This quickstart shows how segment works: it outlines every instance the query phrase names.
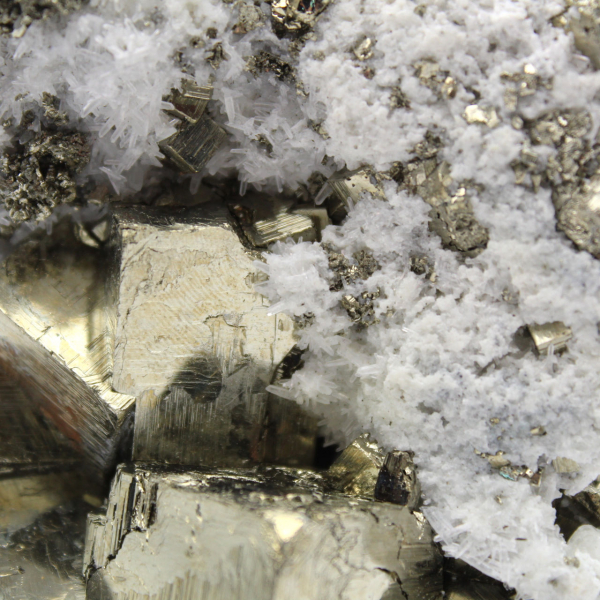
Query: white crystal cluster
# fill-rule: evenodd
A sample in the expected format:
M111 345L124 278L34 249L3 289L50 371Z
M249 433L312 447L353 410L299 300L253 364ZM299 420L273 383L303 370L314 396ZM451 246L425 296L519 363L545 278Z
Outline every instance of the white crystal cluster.
M273 34L268 21L269 5L263 3L264 24L244 34L234 32L243 3L226 4L218 0L92 0L86 9L59 22L34 23L21 39L0 39L0 117L18 119L25 104L47 91L59 96L73 123L92 134L93 158L84 176L110 183L119 194L139 189L159 163L158 141L174 131L161 98L185 76L215 83L212 115L229 131L229 142L212 158L205 173L238 176L242 191L249 186L274 192L296 187L314 173L369 164L379 170L410 158L410 151L429 129L440 135L455 183L468 179L475 216L490 232L489 247L476 258L461 259L428 230L428 207L421 198L397 191L394 182L385 183L388 202L364 198L342 226L327 228L323 238L350 257L357 250L370 250L382 268L368 279L332 293L326 253L318 243L278 244L265 261L269 279L262 289L278 310L295 316L314 315L300 335L306 364L287 385L276 390L316 409L335 440L346 441L366 429L388 447L415 450L428 516L446 551L516 588L520 598L538 600L595 599L600 597L600 558L598 539L586 529L567 545L554 524L553 498L580 490L600 473L600 334L600 263L558 233L549 189L535 191L517 186L510 164L518 156L527 134L513 127L503 99L507 84L500 74L520 72L529 64L550 85L519 101L518 113L528 119L555 108L586 108L594 118L594 136L600 121L600 75L575 49L571 35L549 23L565 6L556 0L338 0L326 9L306 44L299 48ZM522 325L563 320L574 332L565 354L540 357L515 345L514 334ZM375 304L377 324L358 330L340 305L341 295L381 290ZM255 75L245 69L248 57L264 49L295 66L297 82L280 81L274 72ZM501 450L513 465L544 469L539 488L524 478L508 481L475 451L493 454ZM422 84L414 65L428 58L456 80L457 94L448 98ZM462 114L473 103L496 108L498 127L467 123ZM435 283L409 271L412 254L426 255L436 269ZM565 457L580 465L572 474L556 474L551 461ZM373 42L372 56L360 61L352 49L367 36ZM411 108L390 108L394 88L401 89ZM220 65L208 61L219 42L225 56ZM262 135L273 147L269 153L255 139ZM547 435L531 434L542 426Z

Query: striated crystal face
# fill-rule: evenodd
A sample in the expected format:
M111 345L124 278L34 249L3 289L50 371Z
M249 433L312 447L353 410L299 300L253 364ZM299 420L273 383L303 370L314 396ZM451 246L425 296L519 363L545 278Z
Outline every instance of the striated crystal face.
M266 452L268 428L284 426L286 411L276 411L266 389L275 375L276 369L295 345L294 324L289 317L270 314L268 302L252 288L262 275L254 263L259 257L248 245L228 210L221 205L206 204L189 210L126 208L117 209L114 215L112 282L114 342L113 388L137 397L134 436L133 458L137 460L156 460L176 464L229 465L260 461ZM302 428L301 420L287 432Z
M0 266L0 370L17 396L3 396L2 410L6 416L0 423L5 432L1 437L6 448L3 460L17 464L38 460L40 465L60 459L72 462L80 457L101 475L114 465L116 451L130 415L134 400L132 396L115 392L111 383L112 360L106 314L106 298L104 284L108 256L104 249L91 247L76 239L70 218L56 226L52 236L39 236L15 250Z
M420 513L412 513L405 507L324 492L323 478L315 473L282 468L200 471L164 470L141 464L133 467L120 466L109 497L107 516L90 516L86 544L85 568L90 576L87 587L88 600L150 598L154 594L169 594L174 599L200 597L206 600L260 598L276 600L293 597L307 600L316 598L375 599L392 597L428 600L439 598L441 589L441 557L432 542L432 532Z

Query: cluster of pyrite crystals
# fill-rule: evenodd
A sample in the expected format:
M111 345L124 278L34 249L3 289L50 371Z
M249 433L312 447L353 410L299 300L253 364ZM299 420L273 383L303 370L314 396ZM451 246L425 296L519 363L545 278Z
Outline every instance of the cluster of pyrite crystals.
M332 464L323 464L317 419L294 402L269 394L268 387L290 377L303 358L295 345L296 322L287 316L270 314L268 303L254 288L261 279L259 250L280 239L318 240L325 225L341 221L365 191L383 199L382 179L393 177L365 168L337 174L321 186L325 203L320 207L300 198L284 200L260 195L219 195L217 188L202 187L195 196L176 188L153 205L113 204L111 211L81 222L68 215L47 231L38 231L12 250L0 267L0 591L7 598L167 599L172 600L282 598L328 599L347 598L399 599L478 598L483 592L499 598L509 597L501 585L442 557L420 508L420 492L410 451L384 452L365 435L346 448ZM188 83L170 101L182 124L175 135L162 143L164 154L183 171L199 170L216 148L223 131L203 114L211 91ZM424 140L421 159L403 167L402 181L418 190L432 179L441 199L433 206L443 241L451 248L468 254L482 245L485 231L474 219L465 197L450 209L436 157L436 139ZM332 293L369 278L380 266L366 250L350 258L328 245ZM341 305L359 328L372 324L375 294L341 295ZM52 140L64 140L54 100L46 97L44 118L53 120ZM415 256L409 267L434 282L436 273L425 256ZM32 148L22 144L12 155L13 164L40 161ZM460 217L468 226L454 227Z
M261 274L255 263L259 257L252 236L260 242L261 225L249 225L235 215L253 212L251 204L208 201L189 207L118 206L107 216L85 225L66 219L18 247L0 268L0 496L3 537L0 552L0 592L7 598L167 598L174 600L221 598L305 598L439 598L443 587L442 559L419 507L419 489L410 452L384 452L364 435L349 446L328 469L318 469L315 461L318 433L317 420L292 402L268 394L267 386L289 376L302 360L294 339L295 323L286 316L270 314L267 301L253 289ZM277 212L262 221L284 236L288 231ZM84 543L81 519L89 511ZM264 199L258 208L266 213L269 203Z
M431 206L431 227L446 247L464 257L475 256L487 246L488 232L475 218L465 186L453 187L448 164L438 158L443 144L430 132L414 150L413 159L382 174L366 167L311 181L302 194L281 199L254 193L242 198L217 186L204 186L194 195L175 187L152 204L118 203L92 219L62 218L50 232L39 230L10 252L0 269L0 592L8 598L170 599L253 598L371 598L375 600L448 598L455 600L510 597L501 585L439 554L430 528L419 509L420 492L410 451L384 452L365 435L357 439L330 464L323 464L317 419L294 402L269 394L268 387L290 377L303 360L294 340L299 323L284 315L270 315L268 303L254 288L264 275L257 266L262 248L288 238L318 241L325 225L341 222L364 193L385 200L384 182L394 180L403 189L422 196ZM60 189L75 193L74 174L90 152L49 95L22 123L18 145L4 157L3 200L17 220L51 212ZM181 172L200 172L226 135L205 113L212 89L188 82L170 95L171 113L181 122L176 133L160 144L164 155ZM380 268L368 250L350 257L325 244L331 272L330 288L358 329L376 322L374 304L381 292L345 293ZM528 337L539 353L562 349L572 334L561 322L529 326ZM533 484L541 476L511 465L500 456L479 453L506 478L530 477ZM427 256L415 254L407 267L434 285L436 268ZM43 125L27 137L29 117Z
M153 204L118 204L93 219L63 218L50 233L38 231L11 252L0 267L0 597L9 598L156 600L288 598L402 600L508 598L512 595L496 582L440 554L421 510L419 487L410 451L384 452L366 435L360 437L326 465L316 418L291 401L271 395L268 390L301 366L302 354L295 346L295 329L303 324L284 315L270 315L267 301L254 288L263 276L256 265L268 244L288 238L318 241L325 225L341 222L364 193L385 200L384 181L393 181L409 193L420 195L430 206L430 226L445 247L464 257L475 256L488 246L488 231L475 218L468 194L470 183L454 185L439 137L430 131L414 149L412 159L384 173L365 167L324 178L315 176L301 193L284 199L252 194L242 198L216 187L203 187L194 196L176 188ZM559 226L580 247L597 256L597 146L585 141L592 122L582 110L548 114L528 123L515 114L512 126L527 130L531 141L513 166L519 185L551 185ZM1 197L15 222L48 216L57 205L81 199L76 177L90 158L86 137L71 129L55 98L46 94L13 130L18 141L4 157ZM167 98L179 123L176 133L159 144L167 161L181 173L199 173L227 135L205 112L213 89L187 81ZM374 305L381 292L344 293L380 268L367 250L349 257L326 244L331 273L330 288L358 329L376 323ZM304 35L327 3L280 0L271 4L277 33ZM577 496L560 500L558 522L566 536L583 520L600 525L600 491L593 485ZM572 332L563 323L531 324L521 336L541 354L564 350ZM520 100L545 84L528 65L521 74L507 74L506 106L515 110ZM424 85L449 98L455 96L458 83L430 60L415 66ZM598 17L584 2L574 3L581 13L578 21L559 16L556 24L573 30L578 47L594 60L596 49L584 44L589 29L576 29L586 19L598 23ZM510 464L501 454L477 453L507 479L527 478L537 486L543 473ZM263 52L248 63L251 72L272 71L283 80L291 77L288 65ZM466 122L494 127L500 122L494 108L473 104L465 109ZM436 268L429 257L415 253L407 267L434 285ZM531 145L555 145L557 155L542 168ZM353 50L359 62L372 56L373 41L366 37ZM240 32L254 28L256 14L240 10ZM393 108L411 108L399 86L392 95ZM553 466L560 473L578 469L566 457Z

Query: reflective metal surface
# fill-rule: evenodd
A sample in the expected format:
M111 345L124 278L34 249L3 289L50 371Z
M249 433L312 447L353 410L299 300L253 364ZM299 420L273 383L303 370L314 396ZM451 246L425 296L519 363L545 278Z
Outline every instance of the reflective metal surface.
M2 410L12 415L0 423L0 430L7 429L2 437L5 443L20 431L30 430L31 454L42 461L65 455L68 446L74 456L82 453L87 463L103 473L114 459L119 437L133 404L133 397L113 392L111 384L111 355L106 322L106 297L104 287L104 264L107 256L102 251L76 241L70 219L56 225L52 237L42 236L18 247L0 267L0 372L10 379L9 387L18 388L19 402L3 403ZM27 445L27 439L14 444Z
M350 495L372 499L374 498L376 484L379 476L380 470L384 463L386 456L376 442L370 440L369 434L364 434L355 440L346 448L327 472L327 482L332 489Z
M121 466L109 500L107 516L91 517L87 536L85 561L89 577L87 600L168 598L172 600L250 599L272 600L297 599L379 599L396 590L406 600L441 598L442 585L441 558L432 542L432 533L425 521L401 506L324 493L322 478L314 473L289 469L266 468L207 471L160 470L149 465Z
M532 324L528 325L528 329L532 337L537 350L541 354L548 354L552 346L554 352L564 350L568 341L572 338L572 330L560 321L541 324Z
M138 397L135 420L134 455L135 460L157 460L177 464L243 464L260 460L268 396L266 388L271 382L277 367L294 345L294 324L288 316L269 314L268 302L253 288L261 275L254 263L259 255L246 246L229 211L221 205L206 204L193 209L169 210L122 207L115 212L113 291L115 313L111 319L114 329L114 389Z

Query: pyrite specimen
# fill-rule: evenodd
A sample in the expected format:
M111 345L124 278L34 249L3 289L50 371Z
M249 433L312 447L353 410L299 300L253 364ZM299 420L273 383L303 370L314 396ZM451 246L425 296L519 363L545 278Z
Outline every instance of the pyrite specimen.
M381 183L372 167L365 166L352 171L342 171L329 178L317 197L316 202L319 203L321 198L325 199L325 205L333 223L338 224L342 222L347 215L350 208L360 201L363 194L367 193L378 199L386 200Z
M566 344L572 337L572 330L560 321L541 324L532 324L527 326L539 354L548 354L551 346L553 347L555 353L566 349Z
M193 82L185 80L181 91L173 90L169 98L174 108L167 111L181 119L177 132L159 143L160 150L182 173L199 173L227 137L226 131L205 114L205 110L212 95L212 86L200 86Z
M172 600L192 598L241 600L250 598L280 600L290 598L290 589L298 600L385 598L432 600L441 597L441 558L432 542L432 532L420 513L392 504L325 492L322 476L311 472L279 468L192 471L167 470L141 464L119 468L108 502L107 514L89 517L84 564L88 574L87 600L166 597Z
M56 459L56 454L73 458L81 456L97 475L103 473L112 466L133 405L133 397L114 392L111 383L111 355L106 318L106 296L104 288L106 252L78 242L73 233L72 223L66 219L55 226L51 237L43 233L15 249L0 267L0 370L18 390L18 402L4 402L2 409L6 416L0 423L4 444L14 441L17 456L13 462L26 465L37 459L42 464ZM30 442L29 450L21 452L17 448L26 448ZM28 435L30 439L17 438Z
M248 241L256 248L264 248L277 241L284 240L290 238L296 241L319 241L323 230L330 222L326 209L308 205L297 205L289 201L282 201L268 196L258 195L253 195L248 198L239 199L236 203L230 204L230 209L243 231Z
M137 397L134 436L134 456L136 460L156 460L179 464L237 465L259 459L268 395L266 391L278 366L295 344L294 325L289 316L269 314L268 302L253 287L262 275L253 262L260 257L246 242L233 216L222 204L207 203L191 209L153 209L120 207L115 210L112 249L114 254L111 295L115 312L110 319L114 329L114 389Z
M287 34L300 35L307 33L314 25L319 16L329 4L331 0L274 0L271 4L271 13L273 28L277 35L282 36Z

